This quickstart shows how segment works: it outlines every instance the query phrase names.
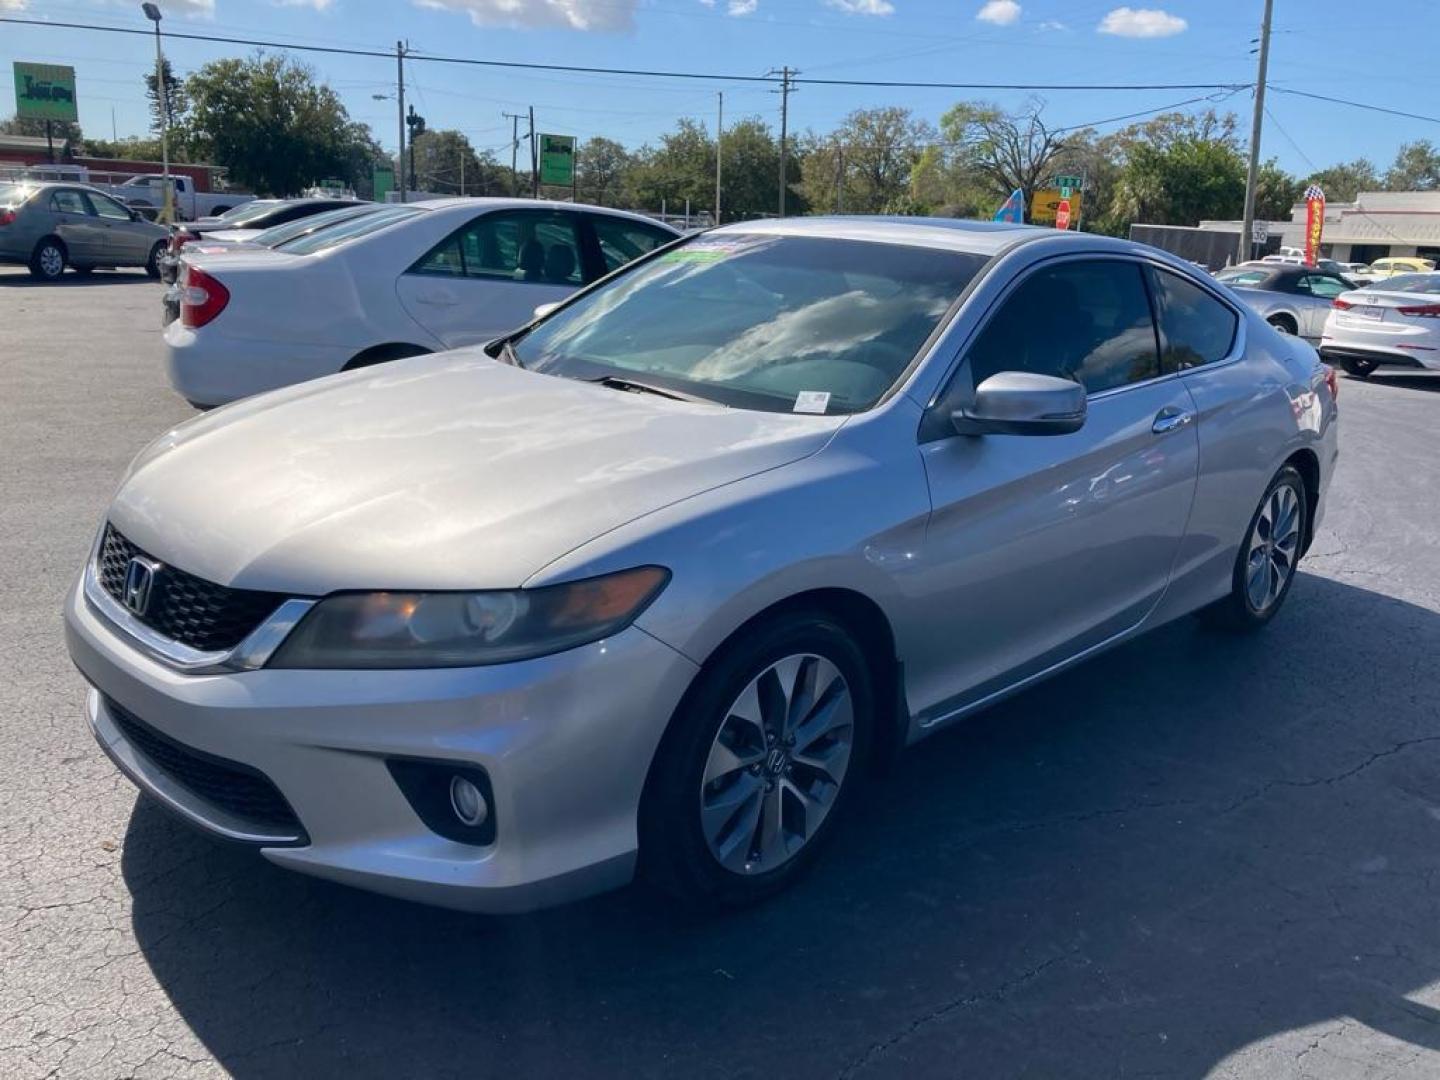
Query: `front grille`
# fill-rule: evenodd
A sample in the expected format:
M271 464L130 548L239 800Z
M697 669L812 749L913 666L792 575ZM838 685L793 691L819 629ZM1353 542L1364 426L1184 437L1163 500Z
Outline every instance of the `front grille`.
M283 594L230 588L213 583L162 563L155 575L146 612L136 618L169 639L204 652L227 651L236 647L288 597ZM124 605L126 574L133 557L151 558L108 523L97 558L97 573L102 589L117 601Z
M106 705L118 728L133 748L174 781L202 800L252 825L278 832L293 833L304 842L306 837L297 817L275 785L259 771L248 766L193 750L151 728L129 711L107 698Z

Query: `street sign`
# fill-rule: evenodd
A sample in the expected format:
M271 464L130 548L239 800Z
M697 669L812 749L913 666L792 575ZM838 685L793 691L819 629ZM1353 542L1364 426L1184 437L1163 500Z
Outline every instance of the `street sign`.
M1083 191L1075 189L1067 201L1059 187L1041 189L1035 192L1032 198L1029 219L1031 224L1048 226L1056 224L1057 211L1062 202L1068 202L1071 221L1081 219Z
M1066 185L1062 185L1060 189L1062 198L1069 200L1073 192L1073 187Z
M1060 175L1055 178L1055 186L1061 188L1078 189L1083 187L1083 180L1081 176L1067 175Z
M1262 245L1268 242L1270 230L1268 221L1262 220L1255 220L1252 224L1252 242L1257 245Z
M388 165L377 165L372 168L373 201L380 203L388 202L388 194L395 189L395 176L393 168Z
M1071 216L1071 206L1068 199L1060 202L1057 207L1055 221L1055 228L1062 230L1068 230Z
M57 121L78 121L76 100L74 67L21 62L14 62L14 77L17 118Z
M574 181L574 150L575 140L573 136L542 134L537 135L539 142L539 182L544 185L571 186Z

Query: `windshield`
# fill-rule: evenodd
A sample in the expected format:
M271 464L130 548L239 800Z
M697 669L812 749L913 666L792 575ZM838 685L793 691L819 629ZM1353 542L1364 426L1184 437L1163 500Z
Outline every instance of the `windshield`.
M631 378L732 405L768 411L842 413L864 410L874 404L906 369L961 292L987 262L981 255L892 244L806 237L721 233L702 235L647 262L567 306L516 343L516 358L527 368L577 379Z
M374 212L345 220L326 228L306 234L279 245L277 249L292 254L304 255L320 253L346 242L378 231L390 225L413 217L426 211L410 206L396 205L375 208Z
M377 205L361 204L356 206L343 207L305 217L258 231L250 242L265 247L275 247L342 221L372 213L380 209Z
M1440 274L1432 273L1410 273L1395 276L1373 286L1374 291L1385 292L1440 294Z

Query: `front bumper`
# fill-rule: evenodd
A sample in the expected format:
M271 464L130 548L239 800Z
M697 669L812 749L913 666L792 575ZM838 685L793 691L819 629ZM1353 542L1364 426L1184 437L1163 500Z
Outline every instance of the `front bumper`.
M696 665L636 627L594 645L527 662L485 668L342 672L270 670L204 675L184 675L134 649L92 609L77 585L66 603L66 632L71 656L93 688L86 709L99 743L137 785L193 824L216 835L257 844L265 858L281 866L406 899L474 911L513 912L559 903L624 884L632 876L637 846L637 817L645 776L665 726L696 671ZM208 801L125 737L110 702L189 750L254 770L274 784L303 827L296 837L265 832ZM387 761L398 759L452 762L483 769L491 781L496 834L492 844L474 845L444 838L427 828L390 773Z

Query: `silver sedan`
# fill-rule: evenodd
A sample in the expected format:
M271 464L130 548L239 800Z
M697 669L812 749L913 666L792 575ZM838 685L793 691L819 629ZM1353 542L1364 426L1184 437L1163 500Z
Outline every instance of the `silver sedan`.
M1218 280L1232 288L1241 299L1281 333L1300 336L1313 343L1318 342L1335 298L1357 287L1354 283L1329 269L1289 263L1244 263L1221 271L1216 275Z
M634 262L494 345L400 361L266 394L186 423L144 449L122 481L66 607L68 649L90 685L87 716L102 747L145 792L202 830L249 844L281 866L401 897L484 911L526 910L643 878L695 904L745 903L792 882L837 830L866 773L897 752L1025 686L1190 612L1226 630L1258 630L1281 610L1320 520L1337 455L1335 378L1306 343L1281 335L1194 268L1151 248L1084 234L965 222L843 218L743 223L689 238Z
M49 281L58 280L67 267L83 275L97 268L143 267L152 277L159 277L158 261L170 236L167 228L149 221L113 198L87 185L58 183L0 182L0 262L27 265L34 277Z

